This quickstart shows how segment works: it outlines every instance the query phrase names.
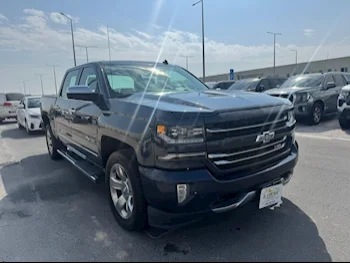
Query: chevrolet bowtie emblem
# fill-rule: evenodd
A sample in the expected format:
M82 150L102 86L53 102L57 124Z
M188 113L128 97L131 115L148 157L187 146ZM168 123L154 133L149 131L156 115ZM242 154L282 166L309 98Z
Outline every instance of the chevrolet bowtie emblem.
M274 138L275 134L275 132L273 131L267 131L260 134L256 137L256 142L268 143L269 142Z

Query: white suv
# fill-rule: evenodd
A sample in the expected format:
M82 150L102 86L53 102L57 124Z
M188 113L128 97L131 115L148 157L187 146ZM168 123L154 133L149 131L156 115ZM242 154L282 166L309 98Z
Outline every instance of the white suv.
M4 119L9 118L15 118L17 117L16 113L17 105L18 107L20 101L23 99L24 95L20 93L0 93L0 124Z
M339 123L342 129L346 129L350 128L350 75L346 75L347 83L348 85L343 87L338 98L337 105L338 117Z

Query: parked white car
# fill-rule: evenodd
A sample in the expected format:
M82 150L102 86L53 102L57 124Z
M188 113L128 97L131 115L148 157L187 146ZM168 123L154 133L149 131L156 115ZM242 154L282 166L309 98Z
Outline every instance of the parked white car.
M17 109L17 119L18 127L21 128L25 128L28 134L29 133L33 131L38 131L43 129L42 122L41 113L40 111L41 97L35 96L27 96L22 99Z
M23 99L24 95L20 93L0 93L0 124L4 119L9 118L16 118L16 109L20 101Z

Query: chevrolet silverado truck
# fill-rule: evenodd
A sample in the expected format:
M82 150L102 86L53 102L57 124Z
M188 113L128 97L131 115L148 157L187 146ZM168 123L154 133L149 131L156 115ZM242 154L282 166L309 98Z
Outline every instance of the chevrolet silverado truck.
M94 182L104 181L113 215L120 226L128 230L138 230L150 226L162 228L169 228L189 223L211 214L226 212L242 206L248 202L255 202L258 208L271 207L281 202L282 188L291 179L298 157L298 146L294 136L295 124L293 106L290 101L263 94L239 92L229 94L219 91L209 90L200 80L184 69L166 62L160 63L116 61L86 63L68 70L65 75L57 97L43 97L41 105L42 118L46 132L46 139L49 156L53 159L64 158Z

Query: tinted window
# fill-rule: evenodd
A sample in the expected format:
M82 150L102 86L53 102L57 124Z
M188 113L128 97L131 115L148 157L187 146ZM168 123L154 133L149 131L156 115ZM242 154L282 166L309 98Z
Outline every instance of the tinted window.
M79 85L82 85L89 86L89 87L94 93L97 89L98 91L98 84L95 70L93 68L89 67L90 68L84 68L84 69L79 82Z
M23 99L24 95L20 93L7 93L6 96L6 100L9 101L19 101Z
M340 75L336 74L338 75L333 75L335 82L336 86L345 86L346 84L344 78Z
M41 99L39 98L29 98L28 101L28 108L38 108L40 107Z
M282 85L285 80L286 79L282 79L278 78L280 79L269 79L271 88L277 88L277 87Z
M218 83L214 85L213 87L214 91L216 89L222 89L223 87L223 83Z
M222 83L222 88L220 89L226 90L233 84L235 83L233 82L226 82Z
M267 79L263 79L260 83L260 86L263 86L265 88L262 90L267 90L271 88L268 80Z
M79 70L75 70L73 71L72 71L67 74L65 79L63 85L61 92L61 96L64 98L67 98L66 92L67 94L67 88L76 84L76 80L79 72Z
M326 76L324 84L324 87L328 86L327 85L327 83L332 82L336 83L335 82L335 81L332 75L327 75L329 76Z

